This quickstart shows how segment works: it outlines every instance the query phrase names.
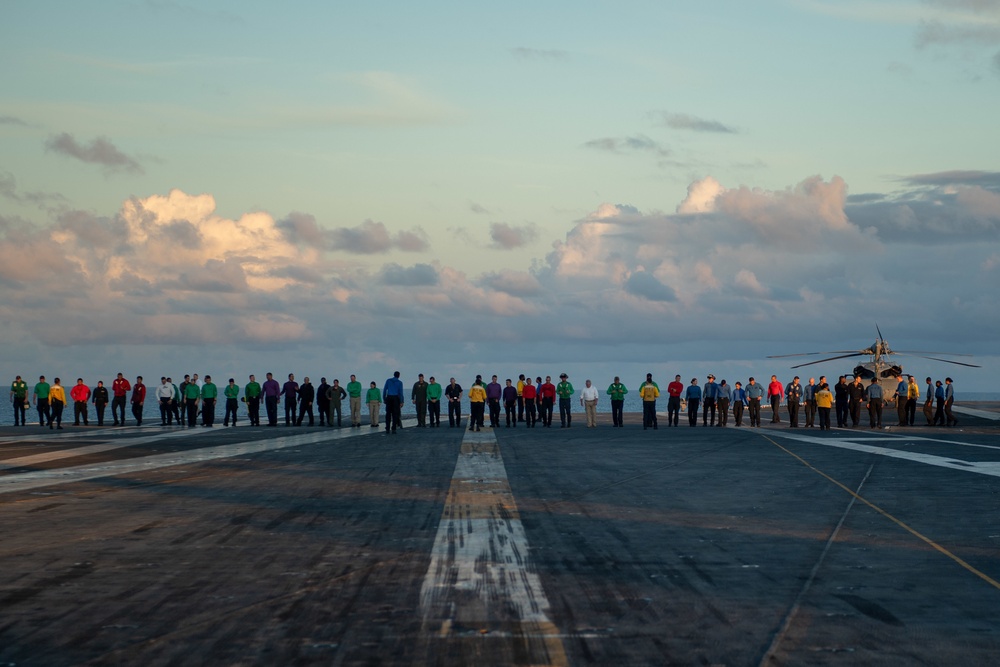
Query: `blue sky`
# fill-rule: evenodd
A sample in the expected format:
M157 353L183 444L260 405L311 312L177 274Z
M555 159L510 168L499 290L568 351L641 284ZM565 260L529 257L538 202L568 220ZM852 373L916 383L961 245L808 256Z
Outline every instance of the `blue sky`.
M1000 172L995 115L1000 101L1000 2L993 0L510 3L488 7L473 3L27 2L0 1L0 284L5 373L91 375L194 372L245 375L258 362L276 371L381 378L391 367L446 375L479 372L588 375L693 374L790 371L763 359L766 354L868 346L877 323L895 348L975 353L983 371L900 359L919 373L960 374L965 388L989 391L1000 314L993 295L1000 271Z

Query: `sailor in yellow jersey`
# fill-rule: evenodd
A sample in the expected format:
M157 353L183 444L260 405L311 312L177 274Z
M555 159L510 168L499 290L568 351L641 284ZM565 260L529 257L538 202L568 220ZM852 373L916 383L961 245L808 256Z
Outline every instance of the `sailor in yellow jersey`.
M654 429L658 429L656 413L656 399L659 395L658 385L652 379L652 373L647 373L646 379L639 389L640 396L643 402L643 427L645 431L651 425Z

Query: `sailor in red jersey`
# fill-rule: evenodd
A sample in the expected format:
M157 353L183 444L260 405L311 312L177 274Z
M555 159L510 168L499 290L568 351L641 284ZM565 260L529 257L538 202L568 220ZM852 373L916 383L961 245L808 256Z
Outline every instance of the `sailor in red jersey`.
M133 389L131 400L132 408L132 412L136 420L137 426L141 426L143 415L143 408L146 395L146 387L143 383L142 376L138 376Z
M525 422L528 428L533 428L537 420L537 415L535 407L536 392L536 388L532 383L530 376L524 379L524 384L522 388L522 395L523 403L526 415Z
M112 413L114 420L114 426L125 425L125 407L127 400L127 394L132 388L128 380L124 378L123 374L119 372L112 385L113 396L112 403Z
M772 407L772 418L771 423L780 423L779 407L784 397L784 385L773 374L768 389L768 398Z
M83 382L82 378L78 378L77 383L70 391L70 396L74 402L74 425L80 425L81 416L85 425L89 425L88 419L87 408L88 401L91 393L90 388Z
M538 393L541 398L541 415L544 427L551 427L551 423L553 414L553 410L556 394L556 388L551 381L551 376L546 376L546 382L539 388Z
M668 384L667 389L668 397L668 426L679 426L679 416L681 404L681 397L684 391L684 386L680 375L676 375L674 381Z

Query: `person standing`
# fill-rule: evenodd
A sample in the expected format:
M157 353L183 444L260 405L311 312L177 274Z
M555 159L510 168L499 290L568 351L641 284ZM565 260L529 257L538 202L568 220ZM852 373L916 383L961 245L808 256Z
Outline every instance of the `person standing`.
M847 391L848 395L849 411L853 429L859 425L861 416L861 404L864 402L865 390L862 379L860 375L855 377L854 382L848 385Z
M125 407L127 400L127 394L132 388L128 380L124 378L123 373L119 372L116 379L113 381L112 388L113 397L112 402L112 414L115 426L125 426Z
M48 424L51 430L53 426L54 421L58 429L62 431L61 421L63 410L66 404L66 397L64 389L60 382L60 378L55 377L49 392L49 401L51 412Z
M571 427L571 397L574 393L574 389L572 385L568 380L568 376L565 372L560 375L560 382L556 388L556 393L559 398L559 404L561 423L561 427L567 428Z
M816 390L815 379L811 377L806 385L803 389L803 398L805 417L806 423L805 425L808 429L814 427L815 417L816 412L815 395Z
M400 371L395 371L392 377L388 378L383 388L383 401L386 407L386 433L390 433L395 434L398 428L401 428L401 408L404 397L403 383L400 379Z
M724 378L718 386L717 393L717 402L719 414L718 419L718 427L725 427L728 422L728 416L729 408L732 398L732 391Z
M945 426L945 416L944 412L945 398L945 392L943 384L940 380L937 380L935 388L935 395L936 407L933 426Z
M426 427L427 397L427 382L425 381L423 373L418 373L418 379L411 388L411 401L415 407L417 419L417 427L421 428Z
M696 427L697 423L699 405L702 395L702 390L697 384L697 378L692 378L691 383L686 390L685 396L688 406L689 427Z
M207 427L214 427L215 410L218 394L217 386L213 383L210 375L206 374L204 382L201 387L200 395L202 402L202 426Z
M681 375L677 374L671 383L669 383L667 388L668 396L668 403L667 407L668 415L668 426L679 427L679 416L681 408L682 397L685 388L681 380Z
M361 428L361 419L362 387L361 383L357 381L356 376L352 374L346 388L349 399L349 404L351 420L351 427Z
M760 427L761 423L761 401L765 392L762 385L757 384L754 377L750 377L747 386L745 390L748 408L748 414L751 427Z
M786 405L789 416L789 424L790 428L799 428L799 408L803 393L803 389L801 385L799 376L795 376L785 389L785 395Z
M522 389L522 396L525 413L525 423L527 428L533 428L537 421L536 401L537 397L537 393L536 386L532 384L531 376L527 376Z
M104 387L103 381L98 381L97 386L93 389L91 401L94 403L98 426L103 426L105 410L109 402L109 393L106 387Z
M613 427L623 427L623 414L624 398L628 391L624 384L621 383L619 376L615 376L613 382L608 388L606 393L609 395L611 403L613 423Z
M925 384L926 382L924 401L922 411L925 417L928 426L934 426L934 409L935 387L931 377L926 377Z
M490 428L499 428L500 409L502 397L502 388L497 381L497 376L493 374L492 381L485 387L490 420Z
M344 398L348 397L348 392L343 389L339 384L339 379L334 379L333 384L329 386L326 394L329 401L328 418L328 424L333 427L333 420L335 414L336 416L336 424L338 428L342 427L342 402Z
M161 426L171 424L173 415L172 410L172 405L174 397L174 389L172 385L168 384L166 376L161 376L161 384L155 389L155 396L157 400L161 416Z
M588 428L595 428L597 425L596 421L597 415L597 406L599 398L598 390L592 386L591 380L587 379L585 382L585 386L581 391L580 401L585 409L586 420Z
M379 426L379 417L382 395L376 385L375 381L371 381L370 386L366 394L365 399L369 409L370 425L373 429Z
M703 427L715 425L717 402L718 386L715 380L715 376L710 373L707 377L707 382L703 389L703 407L702 411L703 423ZM712 421L707 420L710 414Z
M136 382L132 389L131 401L131 410L137 426L141 426L143 418L144 403L147 391L142 376L137 376Z
M331 385L328 384L326 378L322 376L320 385L316 389L316 403L320 426L328 425L332 427L333 425L330 413L330 407L331 407L329 390Z
M848 386L845 376L840 376L837 383L834 388L833 393L835 397L836 416L837 420L838 428L846 428L848 419L849 409L849 397Z
M187 425L189 428L197 426L197 421L198 409L201 393L200 387L194 381L188 381L184 388L184 397L187 414Z
M171 406L172 415L174 423L178 426L182 426L183 424L180 411L180 408L183 403L183 397L177 385L173 383L171 377L167 377L167 381L173 391L173 398Z
M285 418L285 426L288 427L295 423L296 419L297 405L297 400L299 388L298 384L294 379L294 374L290 373L286 382L282 387L281 394L284 398Z
M27 385L20 375L17 375L15 381L11 384L10 397L14 413L14 426L26 426L26 405L28 404Z
M772 408L772 418L771 423L780 423L780 406L784 396L784 388L781 382L772 374L770 383L768 387L768 399Z
M70 397L74 404L74 425L79 426L82 420L84 426L89 425L88 416L88 403L91 392L89 387L84 383L82 378L78 378L75 385L70 389Z
M642 401L643 409L643 429L646 430L651 426L654 430L658 429L656 410L656 400L660 393L657 384L653 381L651 373L647 373L646 379L639 388L639 394Z
M734 423L736 427L741 427L742 423L744 408L746 404L746 392L742 387L741 382L737 381L734 386L732 394L732 407L734 419Z
M894 398L896 405L898 420L898 426L902 427L907 424L906 409L907 393L908 383L901 375L895 391Z
M543 423L545 427L551 427L553 415L553 411L556 394L556 388L551 381L551 376L546 376L544 384L539 388L539 393L541 397L541 402Z
M313 406L315 398L315 390L308 376L306 376L296 392L299 400L299 408L297 420L295 422L297 426L301 426L304 418L308 414L309 419L308 426L313 427L315 424L315 420Z
M237 422L237 417L239 402L239 394L240 388L235 383L235 378L229 378L228 383L223 392L226 400L224 419L224 426L229 426L230 420L234 428Z
M914 426L916 410L916 406L920 396L920 389L916 382L915 377L911 375L909 378L907 389L907 421L909 426Z
M460 400L463 392L461 385L457 384L455 378L451 377L449 385L445 389L444 393L448 400L448 406L449 426L453 427L457 426L462 428L461 419L461 404Z
M428 408L430 427L440 427L440 409L442 393L442 386L436 382L435 377L431 376L428 383L427 393Z
M251 426L260 426L260 416L259 412L260 406L260 399L263 391L261 386L255 379L255 375L249 375L249 382L245 385L244 392L244 399L246 403L248 412L248 416Z
M820 430L830 430L830 414L834 399L833 394L830 392L828 383L823 382L815 394L820 426Z
M516 385L517 399L517 421L524 422L524 410L525 406L523 394L523 388L525 384L525 374L520 374Z
M882 429L882 410L884 393L882 387L879 385L877 377L872 377L866 392L866 397L871 429Z
M945 382L945 401L944 408L947 427L956 426L958 422L957 418L954 417L952 409L955 399L953 381L951 377L946 377Z
M262 388L265 404L265 408L268 420L268 427L276 427L278 423L278 405L281 393L281 388L278 382L273 378L273 374L268 372Z
M519 396L516 387L513 386L511 379L507 379L503 390L502 399L505 411L506 427L511 427L513 421L513 427L517 426L517 409Z
M484 418L485 406L487 398L486 389L483 387L481 375L477 375L475 380L469 391L470 411L470 431L479 431L484 424Z

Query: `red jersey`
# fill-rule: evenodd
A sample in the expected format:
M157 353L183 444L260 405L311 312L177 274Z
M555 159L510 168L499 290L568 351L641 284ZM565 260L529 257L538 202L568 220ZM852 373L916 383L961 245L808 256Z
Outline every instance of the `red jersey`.
M542 385L539 390L540 395L542 399L549 398L554 400L556 395L556 390L555 385L549 382Z
M674 397L680 397L684 391L684 385L680 382L674 381L668 384L667 391L669 396Z
M72 387L70 391L70 397L76 402L87 402L90 396L90 391L89 386L77 384Z
M128 391L131 390L131 385L127 379L121 378L123 379L115 379L112 386L114 397L122 397L126 396Z
M769 384L768 393L768 398L775 396L782 398L784 397L784 387L780 381L775 380Z
M131 399L131 403L144 403L146 395L146 386L141 383L137 383L133 389L133 393Z
M523 399L528 400L534 400L536 396L536 389L534 385L526 385L522 389L522 395Z

